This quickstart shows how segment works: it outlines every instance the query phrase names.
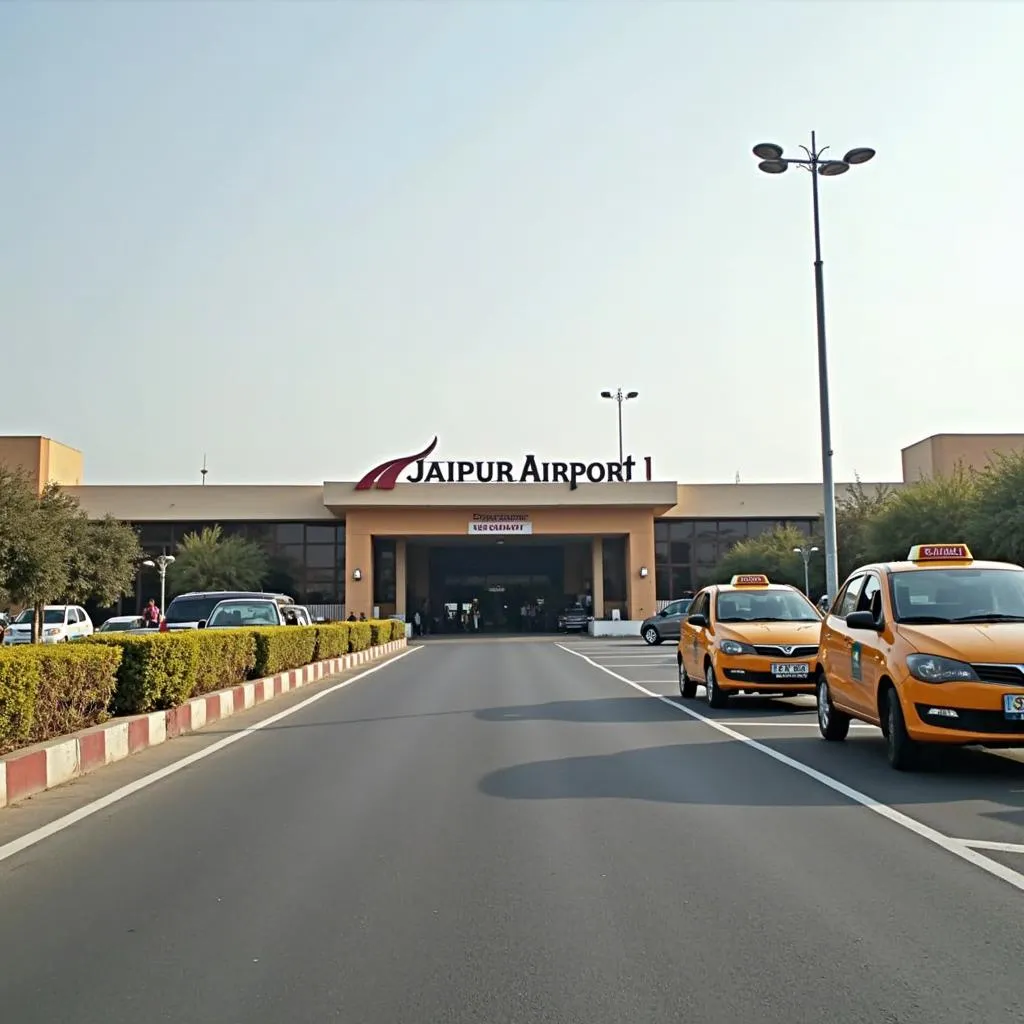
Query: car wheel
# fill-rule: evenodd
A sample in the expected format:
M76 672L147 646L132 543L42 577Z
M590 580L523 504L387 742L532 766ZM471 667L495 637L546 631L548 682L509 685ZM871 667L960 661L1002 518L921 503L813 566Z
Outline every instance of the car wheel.
M707 704L712 708L717 709L721 709L727 707L729 699L729 695L721 690L718 684L714 669L710 662L709 662L706 668L705 675L705 696Z
M819 730L824 739L830 741L841 741L847 738L851 721L850 716L836 709L831 701L830 692L825 674L820 673L817 685L817 711Z
M681 657L678 662L679 689L681 697L688 699L693 699L696 695L697 683L689 678L684 667Z
M654 626L648 626L644 631L643 638L648 645L658 645L663 641L657 630Z
M899 771L907 771L916 768L920 759L920 746L907 733L904 717L898 696L894 688L890 688L887 693L886 714L887 730L886 728L887 756L891 767Z

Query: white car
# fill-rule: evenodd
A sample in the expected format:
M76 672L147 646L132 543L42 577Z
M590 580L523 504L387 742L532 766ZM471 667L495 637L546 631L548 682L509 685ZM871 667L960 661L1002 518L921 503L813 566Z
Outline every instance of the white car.
M79 606L67 605L49 605L44 607L41 642L48 644L66 642L92 635L94 631L93 623L84 609ZM31 643L33 609L27 608L20 613L6 630L3 641L4 646Z

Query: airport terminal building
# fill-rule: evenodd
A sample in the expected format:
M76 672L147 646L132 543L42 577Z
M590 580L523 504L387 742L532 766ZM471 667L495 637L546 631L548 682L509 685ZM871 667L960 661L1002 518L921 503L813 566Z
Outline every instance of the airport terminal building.
M640 620L695 588L731 545L785 523L814 534L823 510L820 484L685 484L655 478L650 458L628 458L624 464L547 461L532 454L511 461L467 462L435 457L437 438L424 449L377 465L358 481L330 481L317 485L86 485L82 453L43 436L0 438L0 463L25 468L38 483L59 482L93 517L109 514L136 525L147 554L173 553L184 535L215 524L260 543L268 553L272 573L266 583L335 618L350 612L411 617L416 610L439 623L476 602L484 628L505 631L543 623L572 596L584 597L597 619ZM957 463L981 466L993 452L1024 449L1024 435L936 435L903 450L903 481L888 482L889 487L951 470ZM159 592L155 570L143 569L137 581L136 606ZM125 612L133 611L130 595L123 603ZM840 497L851 485L838 484Z

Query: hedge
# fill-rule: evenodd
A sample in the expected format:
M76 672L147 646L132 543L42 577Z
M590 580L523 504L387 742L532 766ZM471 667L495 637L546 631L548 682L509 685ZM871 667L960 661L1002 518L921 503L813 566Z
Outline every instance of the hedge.
M101 723L107 719L117 685L122 653L117 647L76 645L72 646L37 646L0 650L0 754L56 736L63 735Z
M391 619L298 626L245 629L196 630L138 635L98 634L74 645L38 645L0 648L0 753L97 724L114 715L133 714L176 707L192 697L364 649L405 637L405 624Z

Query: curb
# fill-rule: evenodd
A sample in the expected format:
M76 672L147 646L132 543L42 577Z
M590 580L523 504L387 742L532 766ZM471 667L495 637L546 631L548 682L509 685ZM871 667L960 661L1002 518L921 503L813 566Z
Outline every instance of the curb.
M203 695L172 709L115 719L70 735L53 739L0 757L0 809L60 785L75 778L177 737L191 733L288 692L350 670L407 648L406 638L388 643Z

